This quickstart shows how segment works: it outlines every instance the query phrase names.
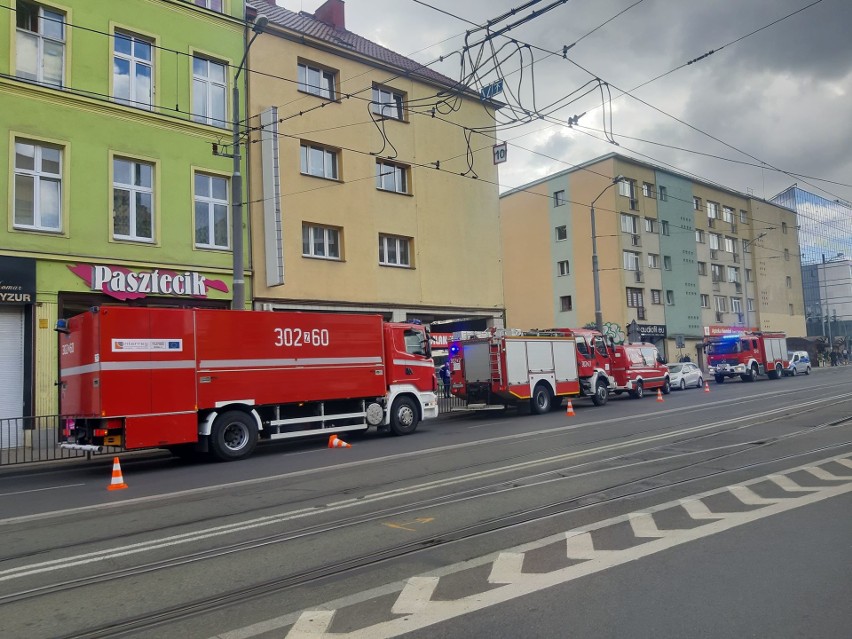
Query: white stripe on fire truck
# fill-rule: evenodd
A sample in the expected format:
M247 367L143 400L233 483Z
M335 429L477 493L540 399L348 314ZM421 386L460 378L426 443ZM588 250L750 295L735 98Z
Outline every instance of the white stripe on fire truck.
M252 359L230 360L200 360L199 369L245 368L300 366L347 365L379 365L383 363L381 357L320 358L276 359Z
M393 362L395 365L406 366L413 366L426 367L433 368L434 366L431 360L416 360L394 359Z
M195 364L194 360L178 360L174 361L137 361L115 362L107 362L93 363L85 365L61 369L61 376L71 376L107 370L141 370L164 369L173 369L194 368Z

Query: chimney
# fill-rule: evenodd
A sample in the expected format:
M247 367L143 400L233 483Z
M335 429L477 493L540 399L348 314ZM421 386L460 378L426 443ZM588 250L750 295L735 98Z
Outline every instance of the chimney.
M332 27L336 30L345 31L345 4L343 0L327 0L314 12L314 18Z

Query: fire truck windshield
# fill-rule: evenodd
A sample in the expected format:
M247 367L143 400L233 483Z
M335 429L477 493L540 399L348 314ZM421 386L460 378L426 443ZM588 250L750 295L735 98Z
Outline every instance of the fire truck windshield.
M404 335L406 350L409 354L431 357L431 351L428 338L423 330L406 329Z
M728 354L732 354L741 352L740 344L740 340L721 340L717 342L713 342L708 345L707 351L709 355Z

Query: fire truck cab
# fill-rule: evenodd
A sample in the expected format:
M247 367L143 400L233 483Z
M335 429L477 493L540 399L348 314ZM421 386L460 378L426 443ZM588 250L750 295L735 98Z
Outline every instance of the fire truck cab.
M765 375L770 379L777 379L781 377L784 370L788 367L786 337L785 333L753 332L746 332L706 338L704 346L707 356L709 371L717 383L722 383L728 378L739 376L743 381L752 382L759 375Z

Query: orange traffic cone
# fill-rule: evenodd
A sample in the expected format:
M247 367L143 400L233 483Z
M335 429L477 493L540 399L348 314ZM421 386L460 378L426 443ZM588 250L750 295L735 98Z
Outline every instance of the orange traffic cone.
M128 488L128 485L124 482L118 456L114 457L111 482L107 490L116 490Z
M570 400L568 400L566 412L566 416L575 416L575 414L572 403Z
M328 446L330 448L351 448L351 444L348 443L338 438L338 437L335 433L329 437Z
M657 397L656 401L659 402L664 402L664 400L662 394L661 389L658 389Z
M709 383L705 382L704 392L707 393L711 392L710 391Z

